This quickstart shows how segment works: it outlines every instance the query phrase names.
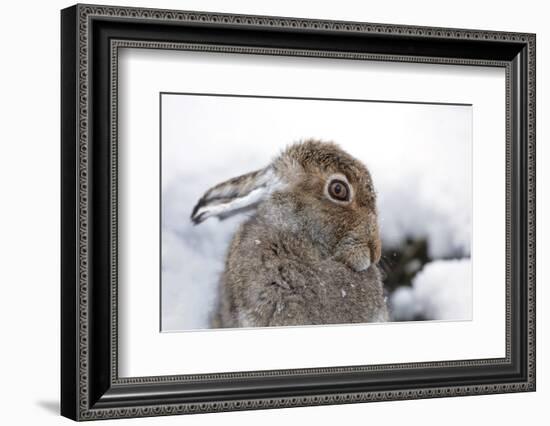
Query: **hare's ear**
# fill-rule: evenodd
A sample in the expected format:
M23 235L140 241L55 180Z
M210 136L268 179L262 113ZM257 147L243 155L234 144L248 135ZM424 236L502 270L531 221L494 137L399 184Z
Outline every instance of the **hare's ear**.
M191 219L196 225L210 217L215 216L222 220L235 214L247 211L255 208L258 204L269 196L273 191L282 187L282 183L276 175L271 167L262 169L230 179L211 188L203 195L195 206L191 214Z

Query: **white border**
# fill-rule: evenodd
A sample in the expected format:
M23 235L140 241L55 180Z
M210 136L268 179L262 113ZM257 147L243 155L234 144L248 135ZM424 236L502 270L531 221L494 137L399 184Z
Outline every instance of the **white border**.
M501 68L375 62L138 49L121 49L119 56L119 325L119 377L126 377L357 365L505 357L505 73ZM457 103L473 103L473 239L472 244L474 304L472 321L399 323L361 325L201 331L186 333L159 333L159 322L159 95L160 91L239 94Z

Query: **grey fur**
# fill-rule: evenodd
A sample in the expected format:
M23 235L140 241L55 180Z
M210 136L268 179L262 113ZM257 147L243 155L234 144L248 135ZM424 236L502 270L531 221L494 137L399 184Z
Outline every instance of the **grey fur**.
M212 321L213 327L254 327L377 322L386 321L388 316L380 271L376 264L380 258L381 246L378 230L375 192L369 172L363 164L332 143L309 140L289 147L264 170L271 170L277 184L261 183L271 188L256 206L256 211L237 231L230 245L220 283L219 305ZM345 176L353 188L354 198L345 205L330 200L324 190L327 180L335 173ZM238 178L216 186L234 184L236 188L226 193L240 194ZM256 171L245 180L247 186L251 187L250 177L265 175ZM205 206L204 196L199 203Z

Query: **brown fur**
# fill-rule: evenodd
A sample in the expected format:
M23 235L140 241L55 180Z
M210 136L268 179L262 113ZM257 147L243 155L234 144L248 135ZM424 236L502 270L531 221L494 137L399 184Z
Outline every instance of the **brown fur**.
M230 245L220 287L220 304L212 324L221 327L252 327L370 322L387 320L387 310L380 273L376 264L380 258L381 248L377 220L376 197L371 177L366 167L335 144L310 140L289 146L270 166L284 186L272 192L257 206L255 214L239 228ZM348 204L336 203L327 197L324 190L328 177L334 174L340 174L346 177L353 190L353 198ZM370 266L364 270L365 260L370 261Z

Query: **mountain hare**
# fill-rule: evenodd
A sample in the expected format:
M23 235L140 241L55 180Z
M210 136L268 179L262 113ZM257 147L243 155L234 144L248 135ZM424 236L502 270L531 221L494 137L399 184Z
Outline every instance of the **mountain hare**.
M222 219L240 212L252 211L250 218L242 224L232 239L226 258L225 269L221 278L219 306L213 320L213 327L250 327L379 322L387 320L387 311L380 271L376 265L381 255L381 243L378 229L375 192L369 171L362 163L332 143L310 140L291 145L265 168L230 179L209 189L198 202L190 216L196 225L213 216Z

